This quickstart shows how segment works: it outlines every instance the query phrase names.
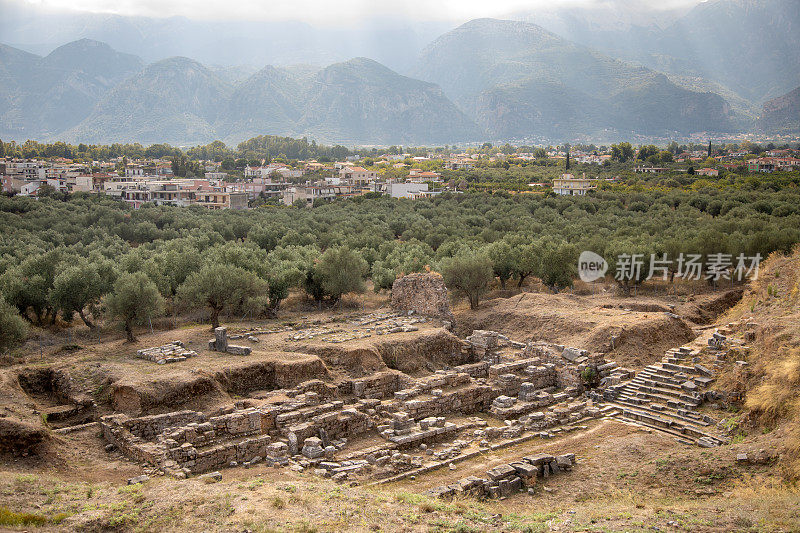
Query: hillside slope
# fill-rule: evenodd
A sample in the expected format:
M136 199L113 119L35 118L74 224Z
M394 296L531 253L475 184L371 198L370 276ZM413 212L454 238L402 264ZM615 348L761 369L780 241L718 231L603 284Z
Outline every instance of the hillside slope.
M795 135L800 134L800 86L792 91L784 95L765 102L759 121L759 128L763 131L769 133L794 134Z
M332 65L318 73L312 81L308 93L306 107L297 127L303 133L317 138L372 143L396 144L433 143L476 140L480 137L477 127L443 94L441 89L433 84L402 76L374 61L364 58L356 58L349 61Z
M744 409L740 422L746 430L766 433L780 427L786 436L778 441L779 451L782 455L781 464L787 477L795 480L800 479L800 396L796 393L800 388L800 248L795 248L794 252L787 256L774 253L762 264L758 279L753 282L739 304L730 311L727 318L739 321L739 334L748 340L750 352L742 355L745 366L730 361L719 381L720 387L741 396Z
M616 0L611 2L580 3L542 7L516 15L521 19L536 23L559 35L617 58L633 61L669 75L678 85L695 90L700 86L711 87L739 110L746 112L750 104L756 106L751 118L756 116L763 101L787 92L800 83L800 61L796 52L799 45L800 5L796 0L712 0L687 4L662 5L656 6L630 0ZM748 105L734 104L734 99L743 99Z
M226 104L226 110L219 119L217 127L228 143L233 144L266 133L290 135L294 133L296 123L302 114L303 98L307 91L308 77L286 69L267 66L254 74L237 87Z
M186 57L172 57L144 67L138 58L116 52L106 44L86 39L65 45L43 58L8 46L0 46L0 137L15 140L35 139L98 143L131 142L188 145L223 139L231 145L259 135L307 135L325 143L429 144L479 140L483 132L433 84L402 76L379 63L362 57L321 69L301 66L280 68L268 66L242 80L244 70L218 68L214 70Z
M758 103L767 98L778 96L797 86L800 81L800 22L800 3L796 0L711 0L699 4L687 14L665 29L658 40L651 41L650 46L660 53L687 59L701 74L728 86L744 97Z
M78 125L61 136L65 140L76 142L135 142L148 143L169 142L179 144L190 144L210 142L215 138L212 124L218 116L220 103L229 97L232 91L231 87L205 67L191 59L177 57L164 60L150 65L138 74L114 88L94 109L90 115Z

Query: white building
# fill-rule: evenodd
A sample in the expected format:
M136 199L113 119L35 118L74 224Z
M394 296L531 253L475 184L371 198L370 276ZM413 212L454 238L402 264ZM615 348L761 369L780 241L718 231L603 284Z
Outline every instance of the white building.
M428 183L413 183L409 182L403 183L392 182L387 184L386 192L393 198L409 198L414 199L429 195Z
M596 189L597 179L589 179L584 177L580 178L576 178L571 174L564 174L561 179L553 179L553 190L556 194L563 195L569 195L578 196L585 195L588 191Z

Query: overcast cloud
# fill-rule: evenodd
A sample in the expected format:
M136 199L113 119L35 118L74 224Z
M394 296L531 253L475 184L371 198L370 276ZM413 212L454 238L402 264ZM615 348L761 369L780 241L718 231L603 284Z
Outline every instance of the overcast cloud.
M262 20L299 20L317 24L349 23L361 19L394 16L419 20L449 20L458 21L481 17L500 17L514 12L543 9L551 9L556 6L595 5L609 2L628 4L635 9L640 9L646 5L655 9L666 9L697 3L699 0L390 0L183 0L17 0L47 9L58 10L72 10L157 17L180 15L193 19Z

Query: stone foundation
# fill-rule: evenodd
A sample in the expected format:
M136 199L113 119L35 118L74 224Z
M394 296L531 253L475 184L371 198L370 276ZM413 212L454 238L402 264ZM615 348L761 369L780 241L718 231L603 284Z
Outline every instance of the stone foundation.
M423 467L427 460L445 461L489 447L489 440L545 437L579 427L574 424L583 418L600 416L601 410L583 396L580 373L590 367L605 378L621 375L615 364L588 357L580 363L571 362L555 345L517 343L492 331L475 331L464 345L483 354L483 361L450 367L417 378L396 370L385 370L363 377L333 381L318 356L304 359L293 353L275 361L234 364L219 372L215 382L225 390L243 394L256 390L250 397L212 413L185 411L134 418L121 414L102 418L104 437L129 458L176 477L201 473L231 465L251 465L262 461L275 466L290 466L296 470L312 469L315 473L341 481L360 474L386 478ZM497 495L526 477L516 471L512 477L494 476L479 483L483 495ZM213 347L231 350L224 328L218 328ZM542 476L557 471L549 466L538 470ZM321 374L327 379L306 379Z

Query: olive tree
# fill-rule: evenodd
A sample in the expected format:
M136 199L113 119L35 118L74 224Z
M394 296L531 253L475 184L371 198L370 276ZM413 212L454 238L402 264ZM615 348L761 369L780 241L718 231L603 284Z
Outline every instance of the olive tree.
M365 281L368 270L368 264L358 253L346 247L334 247L325 251L313 268L313 276L325 294L335 303L339 301L344 294L351 293L362 293L365 289Z
M544 243L540 251L540 257L539 268L537 274L544 284L554 292L558 292L561 289L572 286L575 274L578 257L574 247L562 241L551 241Z
M471 309L477 309L480 298L486 291L489 283L493 278L492 260L487 255L478 253L462 253L453 257L442 259L441 270L446 285L457 293L468 298Z
M3 352L16 345L24 341L27 336L28 330L28 325L24 319L20 316L15 307L6 302L4 298L0 295L0 352Z
M541 249L536 243L518 244L514 249L513 275L518 279L518 288L522 287L526 278L536 273L540 266L540 261Z
M64 318L69 320L73 313L77 313L85 324L90 328L95 327L86 314L87 308L92 313L96 312L96 307L102 297L112 288L115 275L113 267L108 263L91 264L85 260L79 260L75 265L61 264L62 270L55 276L52 288L50 292L50 298L54 306L61 311Z
M514 274L516 260L515 251L509 243L504 240L490 244L485 248L488 256L492 262L494 276L499 278L502 289L505 289L507 280Z
M105 302L110 315L123 321L125 331L129 342L136 342L132 326L144 323L152 318L160 315L163 311L164 301L156 285L142 272L126 273L121 275L114 285L114 291L107 296Z
M208 307L211 313L210 318L212 329L219 326L219 316L226 308L243 309L252 309L258 306L259 297L263 298L267 294L268 288L267 283L252 272L236 266L216 263L207 265L197 272L190 275L178 290L178 301L189 307Z

